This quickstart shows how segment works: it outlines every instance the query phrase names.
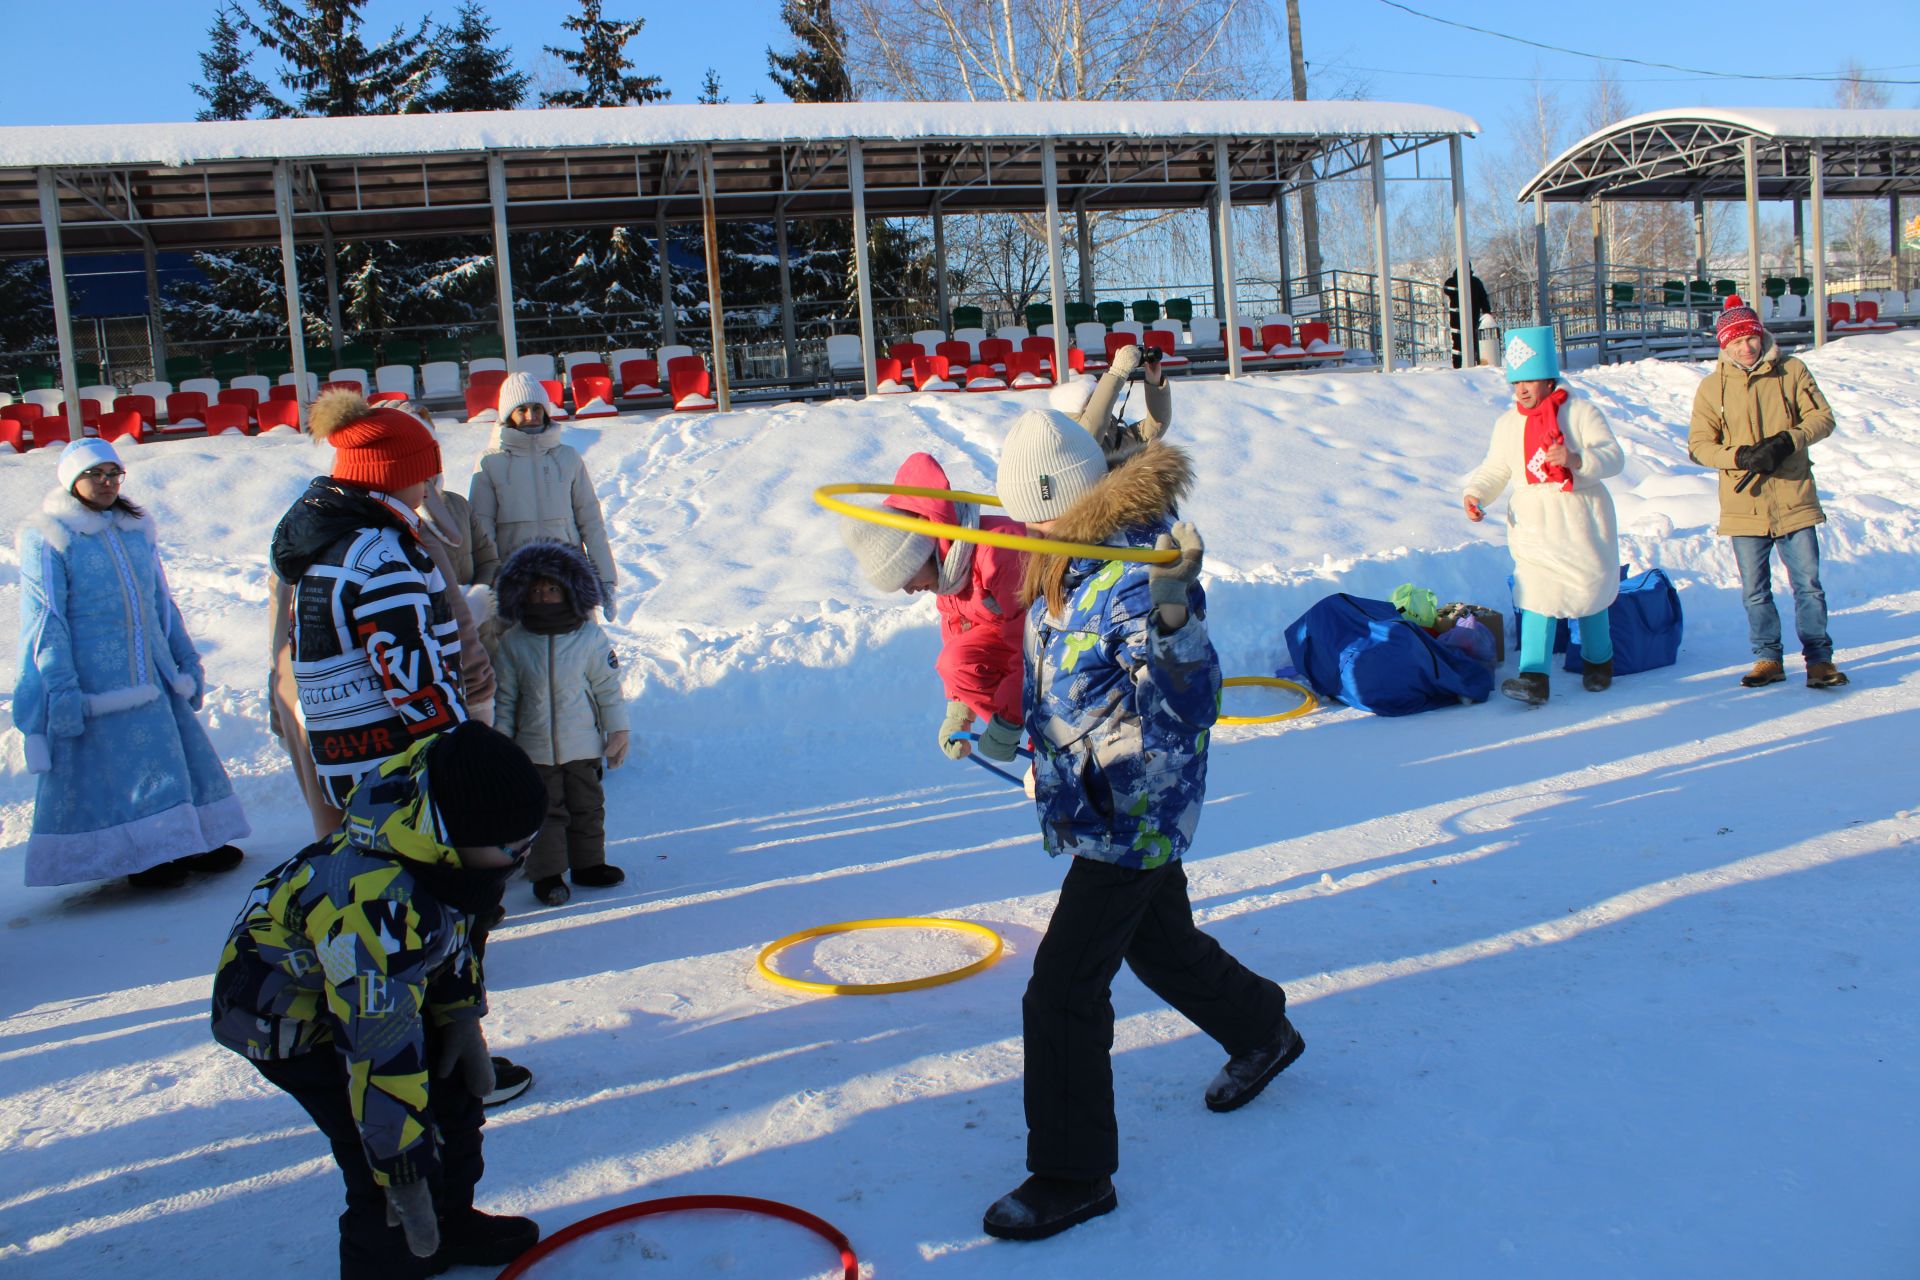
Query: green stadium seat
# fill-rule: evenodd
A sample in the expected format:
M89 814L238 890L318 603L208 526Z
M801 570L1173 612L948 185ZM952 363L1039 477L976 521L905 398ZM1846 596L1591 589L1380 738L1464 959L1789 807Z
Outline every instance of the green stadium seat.
M1028 304L1025 309L1026 324L1030 332L1037 334L1040 326L1053 323L1051 305L1047 303L1037 302Z
M1110 328L1126 319L1126 304L1116 300L1100 301L1095 308L1098 322Z
M1703 279L1695 279L1689 282L1689 296L1692 303L1696 305L1706 305L1711 303L1713 298L1713 287L1710 281Z
M1795 276L1788 278L1788 290L1793 296L1805 297L1809 295L1811 290L1811 278L1804 276Z
M1164 307L1165 313L1168 318L1173 319L1190 328L1193 317L1193 305L1191 299L1185 298L1174 298L1166 300Z
M968 305L961 305L953 308L950 317L953 330L984 327L984 315L982 307Z
M1765 297L1777 299L1786 295L1788 284L1786 278L1769 276L1763 280L1763 292Z
M304 355L307 371L324 379L326 372L335 367L345 367L344 359L337 359L330 348L307 348Z
M1612 304L1616 309L1635 306L1635 288L1631 283L1616 283L1610 285Z
M499 333L479 333L471 336L468 342L468 350L469 358L504 358L505 353L504 342Z
M291 371L291 354L285 347L258 349L252 355L254 370L258 375L274 380Z
M176 384L186 379L206 376L207 371L205 363L198 355L180 355L166 358L166 381Z
M1662 286L1663 304L1668 307L1682 307L1687 304L1685 281L1677 280L1664 281Z
M1066 322L1070 327L1085 323L1095 322L1095 315L1094 308L1089 304L1077 301L1068 301L1065 306Z
M248 371L248 361L245 353L223 352L213 356L209 362L210 375L223 383L230 383L233 378L246 375Z
M1736 282L1730 279L1716 279L1713 283L1715 298L1722 299L1733 296L1738 292L1738 286Z
M461 341L456 338L435 338L425 343L423 363L444 362L460 363L464 358Z
M22 366L17 376L21 391L42 390L50 390L55 388L60 380L58 370L43 366Z
M1141 299L1133 302L1131 308L1134 321L1144 326L1153 324L1161 318L1161 308L1159 302L1153 299Z
M374 344L366 341L357 340L342 345L337 367L365 368L370 371L381 362L378 350Z

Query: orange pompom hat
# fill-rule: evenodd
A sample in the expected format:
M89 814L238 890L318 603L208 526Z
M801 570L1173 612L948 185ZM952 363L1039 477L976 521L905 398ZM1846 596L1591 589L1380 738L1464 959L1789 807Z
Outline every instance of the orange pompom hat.
M331 474L334 479L391 494L440 475L443 469L439 445L431 430L414 416L396 409L372 406L357 392L343 390L326 393L315 402L309 417L309 430L316 439L324 439L335 451Z

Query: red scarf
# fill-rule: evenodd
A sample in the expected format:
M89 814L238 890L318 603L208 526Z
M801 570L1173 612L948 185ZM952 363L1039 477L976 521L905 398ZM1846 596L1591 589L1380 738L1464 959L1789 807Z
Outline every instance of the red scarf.
M1565 444L1565 437L1559 426L1557 408L1568 400L1568 391L1561 386L1528 410L1522 410L1525 420L1523 447L1527 483L1560 483L1563 491L1570 491L1573 486L1572 473L1564 466L1548 464L1544 459L1544 451L1549 447Z

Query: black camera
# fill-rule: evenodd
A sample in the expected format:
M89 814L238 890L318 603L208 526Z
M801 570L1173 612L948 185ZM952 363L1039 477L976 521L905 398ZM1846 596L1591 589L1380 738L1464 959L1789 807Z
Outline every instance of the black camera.
M1156 346L1141 344L1139 348L1141 355L1140 366L1134 370L1131 380L1137 380L1141 378L1146 370L1150 368L1158 370L1164 353L1160 347Z

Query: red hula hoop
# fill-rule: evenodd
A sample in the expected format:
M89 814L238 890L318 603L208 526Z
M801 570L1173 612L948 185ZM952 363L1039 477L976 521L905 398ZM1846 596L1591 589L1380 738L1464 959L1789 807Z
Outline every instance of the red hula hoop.
M500 1272L497 1280L515 1280L545 1256L578 1239L619 1222L661 1214L697 1210L722 1210L757 1214L790 1222L812 1231L838 1250L844 1269L844 1280L858 1280L859 1266L852 1244L842 1232L821 1218L798 1208L777 1201L745 1196L704 1194L667 1197L625 1205L584 1218L545 1238Z

